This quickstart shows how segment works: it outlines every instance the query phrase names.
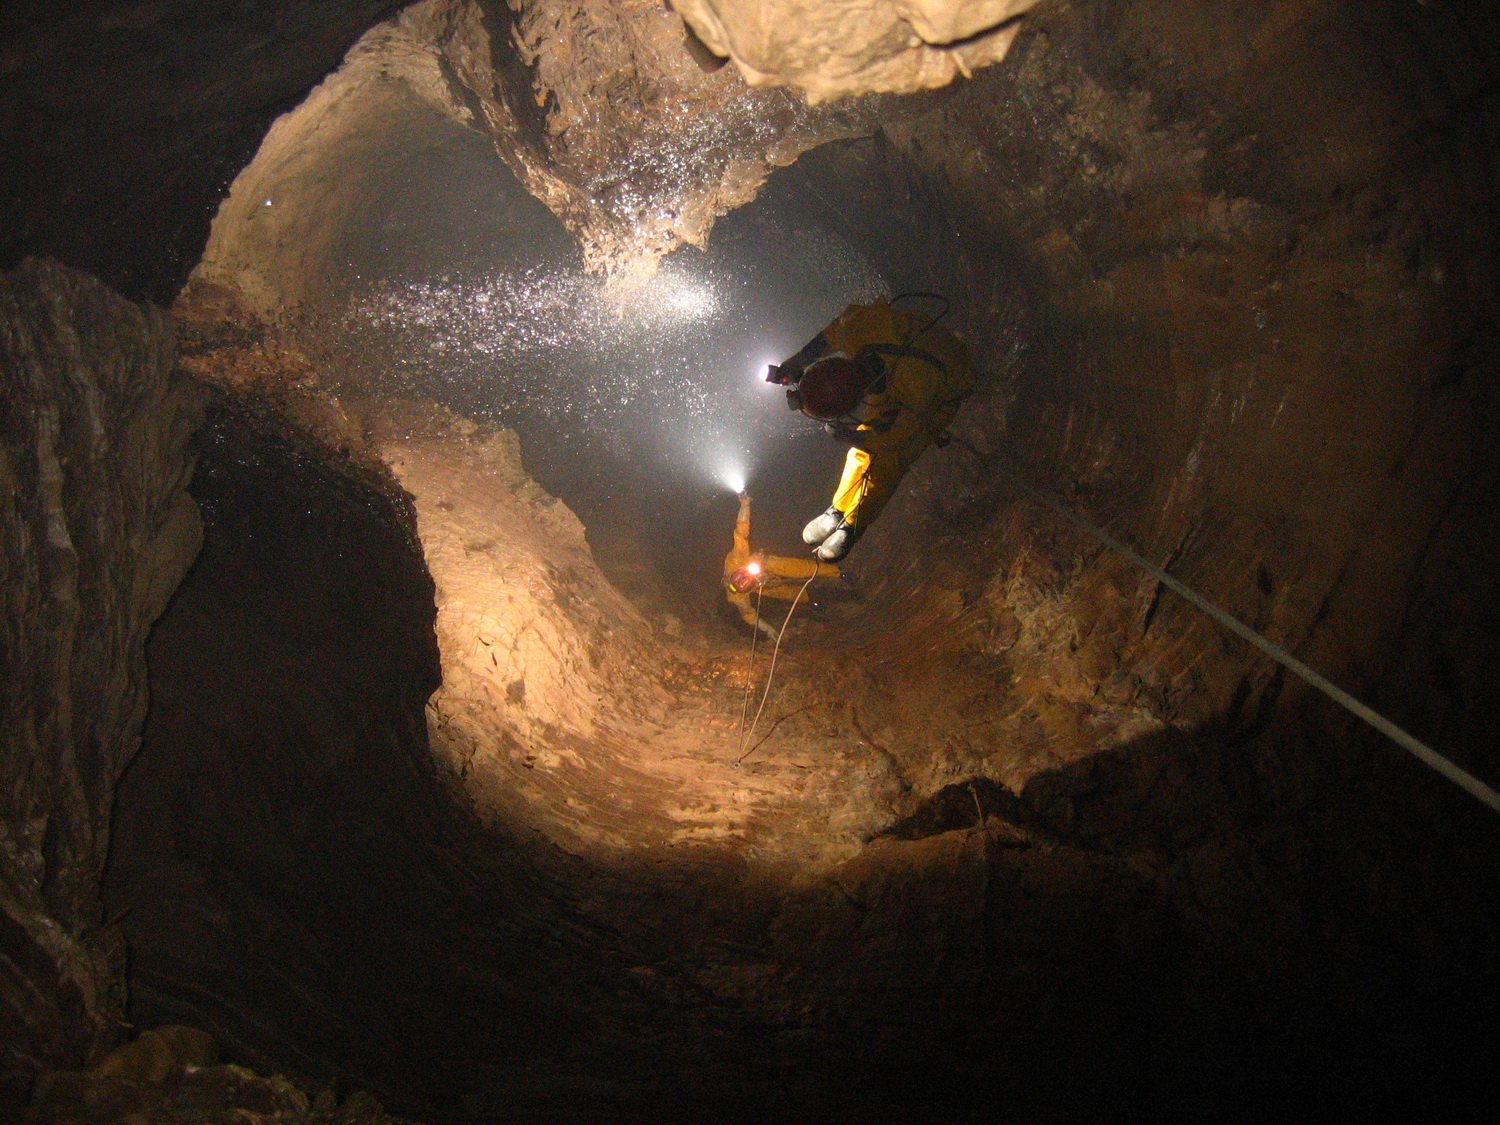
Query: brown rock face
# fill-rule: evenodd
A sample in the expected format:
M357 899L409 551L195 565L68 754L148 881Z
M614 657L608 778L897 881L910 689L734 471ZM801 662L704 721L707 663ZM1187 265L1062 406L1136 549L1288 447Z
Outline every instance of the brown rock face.
M1464 1117L1493 1103L1492 1046L1500 1032L1500 819L1253 654L1014 484L1035 482L1484 778L1500 782L1496 742L1500 337L1496 15L1486 4L1102 0L1031 8L1004 64L917 100L810 107L766 50L837 92L862 82L840 44L957 62L1008 39L1007 4L686 4L724 17L689 46L679 16L652 2L428 0L383 23L250 154L236 129L285 108L374 15L360 2L239 6L216 27L235 49L195 61L194 4L99 2L102 23L62 22L0 55L0 93L24 110L76 90L79 131L24 141L35 175L6 173L14 246L55 243L167 284L162 216L202 217L237 169L192 292L196 367L229 387L200 439L205 548L148 642L153 701L141 752L116 786L140 700L139 649L158 589L148 543L170 539L171 397L151 356L88 367L155 322L71 275L32 266L6 289L6 657L18 750L4 759L5 1016L37 1059L76 1062L119 1008L97 901L104 812L116 794L104 900L130 942L132 1019L204 1026L237 1061L378 1093L399 1110L437 1120L1100 1120L1131 1113L1187 1118ZM733 501L720 483L656 470L657 414L725 428L776 415L750 469L759 546L800 551L799 525L826 503L840 454L763 397L736 413L710 404L810 308L881 288L941 290L984 372L947 448L926 453L853 557L854 582L794 619L774 658L716 609ZM753 250L716 276L695 251L661 269L653 307L571 301L578 260L619 273L707 235ZM178 185L157 134L138 139L142 106L181 106L178 137L205 161ZM122 104L114 115L77 58L48 86L40 44L82 35ZM767 338L733 362L659 363L671 326L704 355L748 321ZM779 288L797 242L840 264L826 285ZM249 392L292 382L307 431ZM777 677L748 753L742 733L772 658ZM53 1086L60 1117L95 1095L76 1074ZM182 86L127 82L143 56ZM301 17L313 19L306 55L284 47ZM362 401L430 393L446 407ZM295 341L266 325L302 308ZM131 221L112 227L112 173Z
M120 0L58 6L42 0L18 0L0 14L0 175L0 267L11 267L26 254L48 255L95 274L133 299L169 300L198 258L213 210L228 181L254 150L272 118L330 69L360 31L398 6L390 0L287 0L228 8L199 0L174 0L145 6ZM127 136L130 155L123 160L115 142Z
M1495 761L1480 749L1481 669L1495 649L1462 606L1487 603L1494 588L1474 562L1498 550L1482 512L1498 483L1485 432L1496 416L1495 276L1474 264L1497 247L1492 208L1478 203L1498 180L1496 163L1470 146L1496 126L1484 95L1489 46L1461 49L1460 13L1363 13L1338 5L1287 3L1254 18L1225 6L1197 6L1190 15L1147 2L1045 13L1010 65L976 80L935 115L888 130L916 166L950 186L964 240L1010 245L1028 265L1030 303L1012 340L1027 350L1008 375L1007 448L1102 522L1107 519L1184 579L1337 679L1374 692L1483 771ZM1201 720L1240 708L1267 689L1274 669L1246 669L1207 621L1167 597L1146 648ZM975 288L1001 294L1013 281L975 264ZM1420 36L1456 43L1453 51L1418 60ZM1027 114L996 113L1024 101Z
M0 530L4 580L3 752L0 756L0 842L3 846L0 922L5 928L3 1019L6 1068L79 1062L114 1032L122 1015L117 931L104 925L98 887L107 854L115 787L137 748L147 704L144 639L198 550L200 521L186 490L191 463L185 448L200 416L202 396L174 372L172 336L160 312L126 302L90 277L34 260L0 279L0 368L4 373L3 458L0 462Z
M1035 0L801 0L675 0L673 5L709 49L732 60L751 85L794 85L815 101L876 91L907 93L941 86L1003 59L1018 30L1018 18L1035 5Z

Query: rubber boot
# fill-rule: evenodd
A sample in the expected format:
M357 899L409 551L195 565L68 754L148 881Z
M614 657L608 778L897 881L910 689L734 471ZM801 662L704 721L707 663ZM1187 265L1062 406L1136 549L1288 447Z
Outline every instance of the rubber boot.
M844 558L861 535L862 530L846 523L841 522L837 528L824 540L814 553L817 558L826 562L836 562Z
M802 536L805 543L809 545L821 544L835 531L843 520L842 512L831 506L823 513L808 523L803 529Z

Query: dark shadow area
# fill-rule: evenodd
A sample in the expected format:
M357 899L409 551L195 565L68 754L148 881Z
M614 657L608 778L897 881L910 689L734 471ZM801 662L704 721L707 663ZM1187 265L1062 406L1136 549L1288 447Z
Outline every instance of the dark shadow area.
M17 0L0 12L0 40L6 48L6 65L0 71L0 200L9 212L0 228L0 267L9 268L26 255L49 255L93 273L132 299L169 303L198 262L221 191L254 155L274 118L292 108L367 28L402 5L391 0L288 0L273 6L175 3L143 12L105 3L57 5L36 0Z
M1250 740L1172 731L1099 754L1074 767L1039 775L1018 795L982 776L946 787L881 835L911 841L958 833L983 841L988 860L985 907L987 958L1003 1001L984 1047L972 1054L971 1106L982 1103L981 1085L1004 1107L1034 1101L1048 1119L1114 1119L1142 1112L1167 1120L1259 1120L1284 1115L1343 1121L1439 1116L1446 1120L1482 1121L1497 1087L1486 1058L1500 1028L1500 883L1489 860L1500 839L1492 816L1371 733L1351 730L1321 700L1304 698ZM1014 990L1030 965L1037 991L1024 998ZM1081 1076L1058 1060L1088 1058Z
M464 823L438 785L427 749L423 704L439 680L431 586L413 532L414 517L393 485L294 435L253 399L220 400L198 440L200 461L193 490L206 524L204 549L148 644L153 699L141 749L120 786L105 896L131 941L131 1016L140 1027L187 1019L210 1028L246 1060L328 1082L345 1073L423 1113L436 1093L421 1079L394 1087L384 1059L423 1057L412 1027L462 1024L470 978L451 958L475 941L496 942L474 873L453 849Z

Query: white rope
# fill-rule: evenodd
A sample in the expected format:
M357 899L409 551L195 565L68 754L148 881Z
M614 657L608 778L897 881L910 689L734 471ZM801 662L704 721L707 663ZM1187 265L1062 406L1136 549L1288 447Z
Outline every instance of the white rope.
M797 597L793 599L781 629L778 633L766 679L764 691L748 733L741 738L740 747L753 736L769 696L782 638L800 600L810 584L818 576L816 568L799 590ZM737 768L741 763L756 747L752 746L749 750L744 750L737 758L734 764Z
M761 598L763 586L757 585L755 608L755 621L752 630L751 643L745 676L745 689L742 702L742 710L739 723L739 737L736 753L739 754L743 749L745 738L745 720L748 713L748 704L753 684L753 674L756 646L760 632L761 614Z
M1022 490L1142 569L1235 634L1386 736L1428 766L1496 811L1500 813L1500 793L1449 760L1327 679L1280 647L1221 609L1107 533L1076 514L1050 495L1034 487L1013 472L1012 478ZM955 439L977 455L979 451L967 442Z

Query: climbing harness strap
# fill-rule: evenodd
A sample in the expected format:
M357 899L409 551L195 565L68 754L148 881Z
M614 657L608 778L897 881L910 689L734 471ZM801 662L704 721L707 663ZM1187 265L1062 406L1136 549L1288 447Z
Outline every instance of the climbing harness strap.
M1055 498L1025 481L1012 467L1012 479L1022 491L1125 558L1232 632L1409 752L1420 761L1494 810L1500 813L1500 793L1449 760L1324 677L1281 647L1222 610L1115 538L1075 513ZM977 455L983 457L976 448L965 440L954 439Z
M880 358L883 362L887 357L914 359L928 364L945 373L948 369L948 364L930 351L904 343L899 344L869 344L861 352L869 352Z

